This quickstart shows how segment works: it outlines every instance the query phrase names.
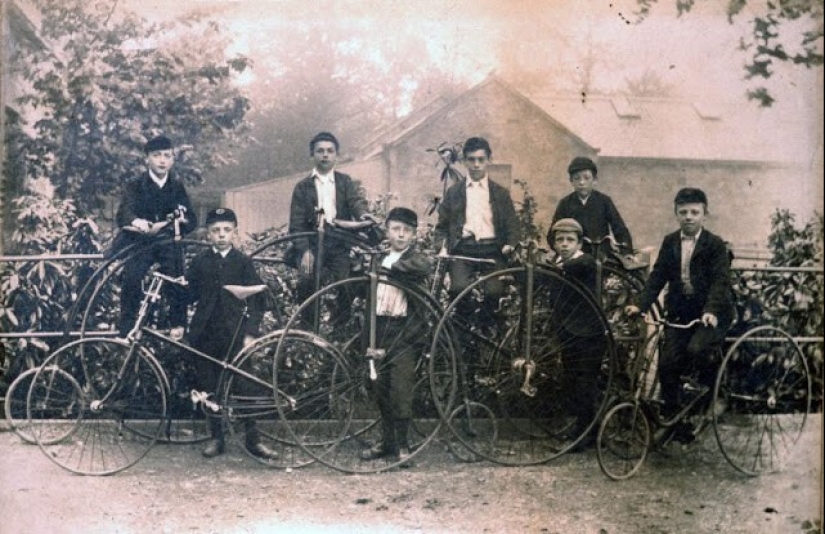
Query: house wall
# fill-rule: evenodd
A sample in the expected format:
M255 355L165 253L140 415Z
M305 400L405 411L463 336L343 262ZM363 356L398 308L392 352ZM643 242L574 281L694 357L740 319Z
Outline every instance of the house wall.
M599 163L598 189L612 197L631 231L636 248L658 247L664 235L677 229L672 202L678 190L684 187L698 187L708 195L709 211L706 226L737 248L764 248L770 231L770 218L776 209L789 209L799 216L798 222L804 224L811 213L810 199L813 192L804 191L804 184L812 181L801 177L799 170L791 167L745 163L654 161L603 158Z
M432 195L443 196L442 185L439 178L442 167L436 153L426 151L443 143L462 143L470 136L482 136L490 142L493 153L492 161L497 164L511 166L511 179L529 181L529 189L536 198L541 200L541 209L537 221L549 221L553 208L560 197L568 192L566 165L576 155L594 155L593 150L550 119L536 107L501 84L490 83L466 94L435 119L426 122L388 148L390 173L390 190L398 196L397 203L403 203L418 212L424 223L435 223L438 216L423 217ZM510 185L514 201L520 201L523 193L518 186ZM460 170L466 175L466 170L459 166Z
M249 234L261 232L268 229L281 227L285 230L288 223L292 193L296 183L308 175L308 171L303 173L223 192L223 204L238 213L240 236L245 237ZM380 157L370 160L348 163L336 167L339 171L350 175L360 182L365 189L368 200L377 197L385 190L386 172Z

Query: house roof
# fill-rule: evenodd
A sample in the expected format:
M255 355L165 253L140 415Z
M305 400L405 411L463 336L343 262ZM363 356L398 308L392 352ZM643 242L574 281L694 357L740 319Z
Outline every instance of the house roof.
M530 98L548 114L599 150L599 157L669 159L740 162L788 162L797 161L806 155L804 143L787 135L787 131L799 131L797 119L775 110L763 110L744 100L730 104L659 98L634 98L623 96L594 96L587 99L536 95Z
M804 120L802 114L788 115L786 111L759 108L742 98L732 103L718 103L669 98L635 98L622 95L592 96L585 99L563 95L541 94L527 96L495 75L490 76L452 101L436 100L389 126L377 130L375 135L362 149L361 154L367 157L379 155L384 146L399 143L420 127L441 116L460 99L491 84L498 84L532 105L573 137L597 150L600 157L739 162L765 162L784 163L811 159L811 149L800 136L788 133L805 131L800 126Z

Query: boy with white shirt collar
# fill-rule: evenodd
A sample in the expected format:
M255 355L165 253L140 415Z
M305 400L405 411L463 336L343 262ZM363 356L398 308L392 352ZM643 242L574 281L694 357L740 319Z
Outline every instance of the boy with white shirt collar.
M408 434L412 416L413 390L415 383L415 365L426 349L427 331L428 326L421 316L422 310L417 310L399 287L388 284L379 284L377 289L376 306L376 339L390 341L393 348L379 363L378 376L372 387L381 416L381 442L361 452L362 460L385 459L389 461L404 460L410 453ZM388 213L386 221L386 234L390 250L381 260L382 269L388 272L389 276L420 286L432 271L432 262L429 257L417 250L414 244L417 226L417 214L408 208L396 207ZM370 332L364 332L366 344Z
M116 216L117 225L121 230L112 247L112 253L116 253L132 245L145 248L144 252L133 257L124 265L121 292L121 313L118 326L120 335L124 337L134 324L142 296L141 284L144 276L153 263L160 263L159 271L171 276L181 276L180 255L175 246L151 246L155 241L170 237L174 227L168 220L172 215L180 216L180 234L184 235L197 228L197 218L183 183L178 179L174 172L175 152L172 141L167 136L158 136L149 140L144 147L147 170L125 185L122 198ZM164 288L169 296L171 306L170 315L172 321L178 321L185 310L178 302L177 287Z
M335 226L337 221L349 221L374 220L368 212L368 204L357 183L348 175L335 170L340 146L338 139L330 132L320 132L311 139L309 147L314 166L309 175L297 183L292 194L290 210L289 233L315 232L318 228L319 216L323 212L323 220L327 226ZM290 253L293 264L298 269L299 279L296 290L299 303L303 301L316 290L314 273L316 241L312 236L294 240L294 248ZM322 285L346 278L350 273L351 267L348 246L330 236L326 236L324 249L322 269Z
M262 293L248 297L248 306L242 331L235 335L239 319L244 312L245 303L228 292L223 286L229 285L250 286L263 284L250 258L233 246L237 233L237 217L230 208L218 208L207 215L206 223L208 240L212 246L195 257L186 272L188 303L198 303L190 325L188 337L192 347L218 360L231 360L243 346L251 342L258 333L265 306L265 299ZM251 454L260 458L273 459L278 458L278 453L263 444L254 419L246 417L244 424L246 435L245 447ZM200 391L215 394L219 380L221 369L216 363L198 359L197 365L197 387ZM209 416L211 439L201 453L209 458L225 453L224 431L221 418L217 415ZM173 339L182 339L184 331L183 322L179 322L170 334ZM254 386L250 384L250 395L253 395ZM245 385L242 378L238 377L238 383Z

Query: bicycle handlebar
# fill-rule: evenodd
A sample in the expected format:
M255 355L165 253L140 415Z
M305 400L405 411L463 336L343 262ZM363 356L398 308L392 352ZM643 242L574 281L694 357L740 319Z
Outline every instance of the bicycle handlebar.
M155 271L156 272L152 272L153 276L177 285L184 286L188 286L188 281L182 276L174 277L174 278L159 272Z
M651 319L647 316L645 316L644 321L647 324L655 326L664 326L679 329L689 329L695 326L699 326L703 325L702 321L699 317L685 324L677 323L670 322L664 319Z

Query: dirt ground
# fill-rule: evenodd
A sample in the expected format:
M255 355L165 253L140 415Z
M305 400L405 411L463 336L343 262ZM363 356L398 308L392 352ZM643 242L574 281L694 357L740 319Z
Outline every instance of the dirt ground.
M75 476L48 461L37 446L25 445L11 432L0 432L0 534L53 533L411 533L681 533L805 533L804 523L821 518L822 417L814 416L798 449L799 453L781 473L755 478L743 477L725 462L711 432L685 450L672 445L667 455L653 454L634 479L613 483L600 472L594 451L564 456L544 466L513 468L455 462L437 442L432 453L414 468L374 475L344 475L318 465L289 472L265 470L232 446L226 455L208 461L201 458L198 445L156 445L144 459L127 471L108 477Z

